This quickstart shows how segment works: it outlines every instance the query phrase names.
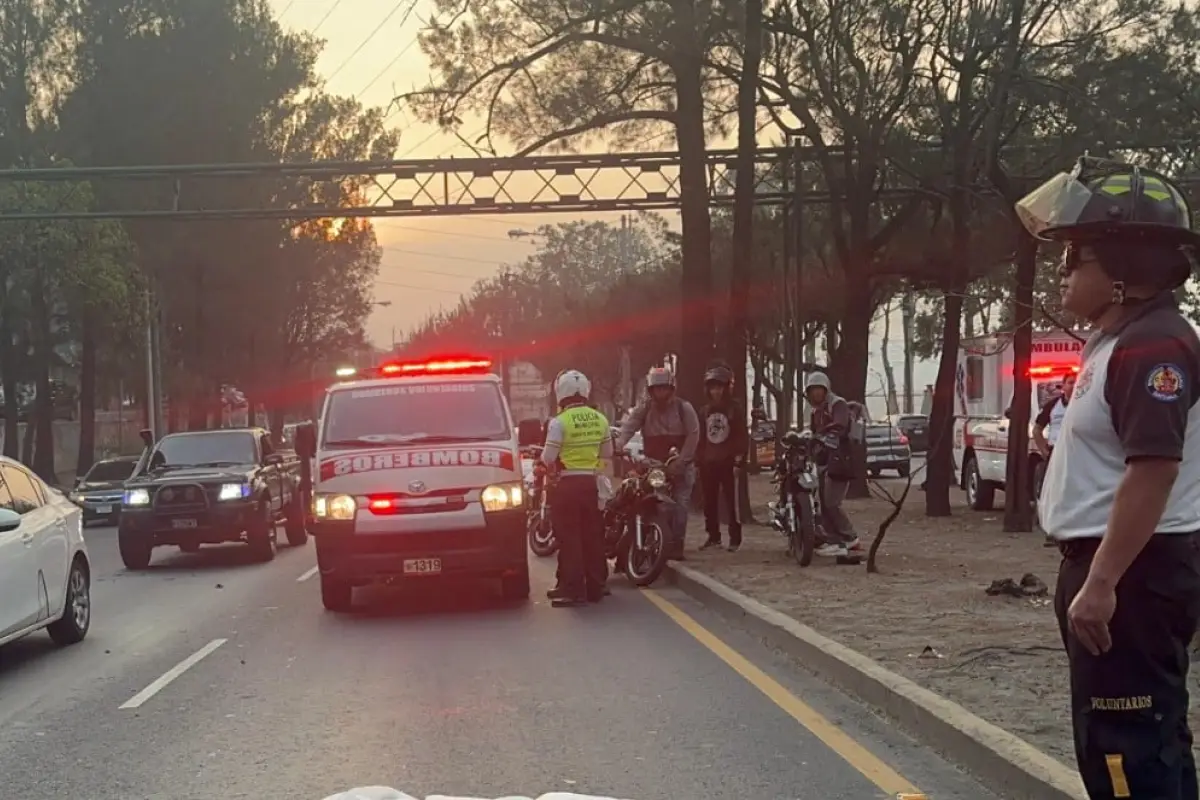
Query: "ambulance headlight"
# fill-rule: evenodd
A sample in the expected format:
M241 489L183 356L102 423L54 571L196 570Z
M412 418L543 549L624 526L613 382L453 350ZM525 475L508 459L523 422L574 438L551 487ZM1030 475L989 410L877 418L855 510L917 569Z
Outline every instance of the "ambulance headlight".
M488 486L482 490L480 497L485 512L491 512L500 511L522 507L524 500L524 490L520 482Z
M354 497L348 495L316 494L312 500L313 516L319 520L331 520L342 521L355 519L357 508L357 503Z

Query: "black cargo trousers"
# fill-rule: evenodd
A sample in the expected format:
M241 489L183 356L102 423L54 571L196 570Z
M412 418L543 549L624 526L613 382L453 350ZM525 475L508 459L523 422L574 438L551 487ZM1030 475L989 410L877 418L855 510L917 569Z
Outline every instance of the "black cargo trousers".
M1069 663L1071 706L1077 765L1091 800L1199 800L1196 766L1192 753L1193 736L1188 725L1188 649L1200 617L1200 533L1153 536L1118 584L1116 610L1109 626L1113 644L1110 652L1093 657L1068 629L1067 610L1086 578L1100 539L1085 539L1059 543L1062 554L1054 605Z
M550 509L554 534L559 544L557 577L558 585L564 596L574 599L597 599L603 591L607 578L607 561L604 554L603 532L596 477L592 475L564 475L557 480Z

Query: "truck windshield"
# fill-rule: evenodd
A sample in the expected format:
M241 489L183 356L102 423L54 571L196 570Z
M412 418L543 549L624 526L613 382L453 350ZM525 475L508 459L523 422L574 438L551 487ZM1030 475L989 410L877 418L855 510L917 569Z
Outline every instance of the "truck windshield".
M329 397L323 420L323 443L329 446L384 445L415 441L453 442L458 441L505 440L511 437L511 425L496 384L488 382L410 382L406 380L395 385L334 391Z
M158 444L150 460L150 468L228 464L254 464L258 460L253 434L245 431L214 431L201 434L185 434L164 437Z
M102 461L95 464L85 476L85 482L99 482L122 481L129 479L137 462L126 460L117 461Z

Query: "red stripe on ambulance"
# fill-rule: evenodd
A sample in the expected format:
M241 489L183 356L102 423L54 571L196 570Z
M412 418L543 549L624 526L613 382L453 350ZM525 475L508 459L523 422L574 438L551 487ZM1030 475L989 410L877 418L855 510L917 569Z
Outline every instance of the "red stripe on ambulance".
M384 470L483 466L512 470L516 469L513 451L497 448L454 448L454 449L386 451L325 459L320 465L320 479Z

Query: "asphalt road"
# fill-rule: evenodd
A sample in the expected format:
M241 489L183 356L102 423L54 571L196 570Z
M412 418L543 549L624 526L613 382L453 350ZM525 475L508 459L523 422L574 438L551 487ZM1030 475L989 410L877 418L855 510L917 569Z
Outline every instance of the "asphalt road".
M87 534L94 563L94 623L86 642L58 651L42 633L0 649L0 780L4 796L26 800L231 800L235 798L315 800L356 785L389 784L419 797L439 793L486 797L568 791L640 800L885 798L900 778L935 800L985 800L992 795L937 757L673 589L639 594L620 579L602 606L553 610L542 598L554 575L551 562L534 563L535 598L526 605L503 605L487 587L420 587L419 593L359 592L360 614L335 616L321 609L312 547L282 551L272 564L252 565L240 547L215 548L190 556L162 549L145 573L126 573L118 562L113 529L90 529Z

